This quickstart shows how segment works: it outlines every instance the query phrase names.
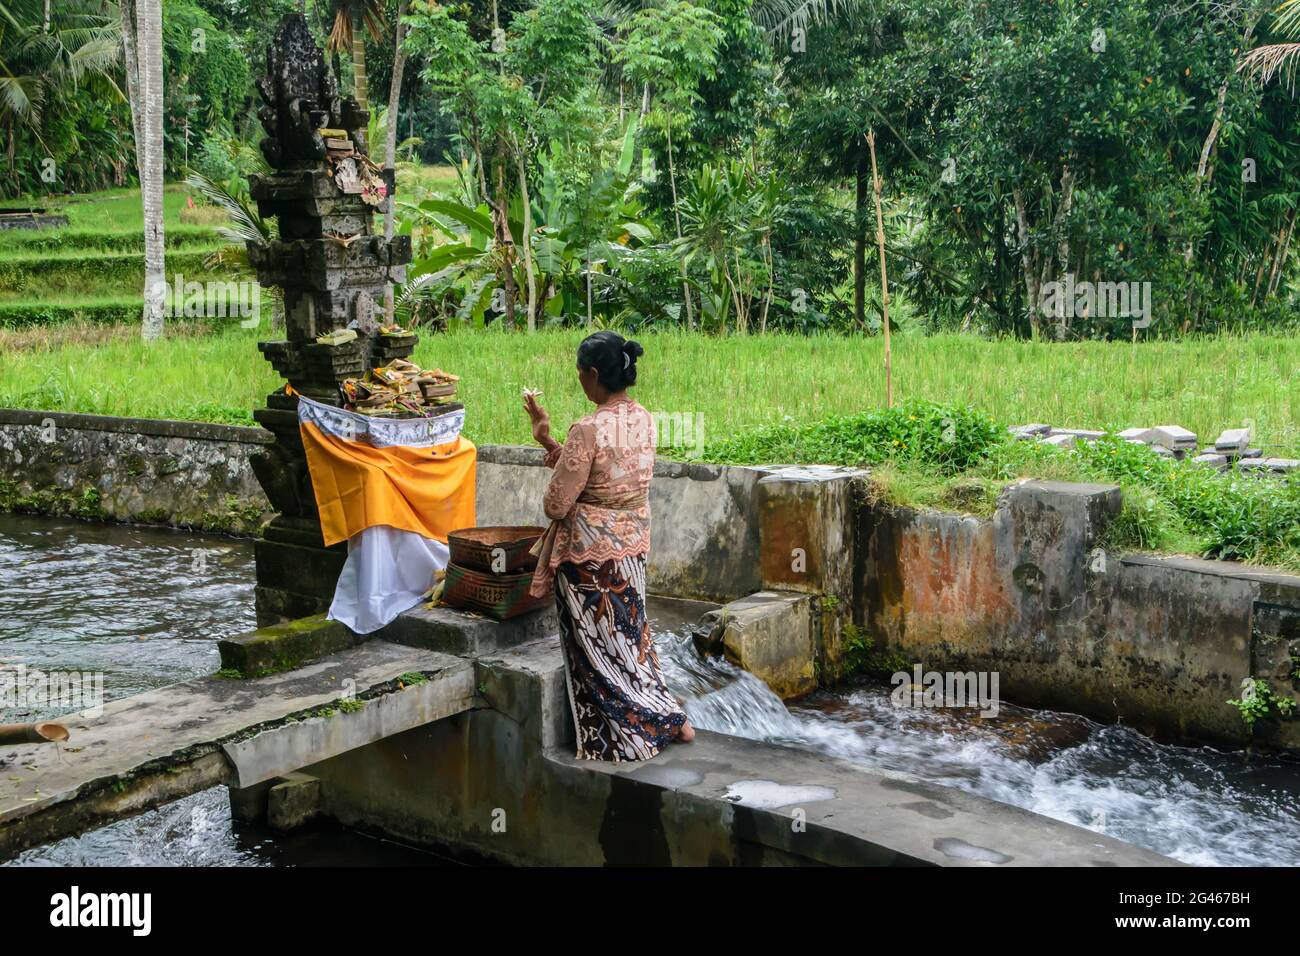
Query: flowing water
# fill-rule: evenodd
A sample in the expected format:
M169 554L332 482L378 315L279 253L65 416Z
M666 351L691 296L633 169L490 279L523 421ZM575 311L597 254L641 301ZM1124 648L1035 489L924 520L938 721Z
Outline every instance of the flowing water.
M996 717L980 718L974 709L895 706L890 685L865 683L842 691L816 693L787 706L758 679L721 659L700 659L687 636L670 636L660 640L660 655L668 682L684 700L693 724L702 729L800 747L872 768L904 772L929 782L950 786L1100 832L1192 864L1300 866L1300 765L1256 758L1247 762L1241 754L1159 744L1126 727L1100 724L1077 715L1002 705Z
M821 692L787 707L761 681L721 660L698 657L679 619L664 611L657 622L665 675L698 728L801 747L873 768L906 772L921 779L971 792L1102 832L1187 862L1206 865L1300 865L1300 766L1200 748L1164 746L1122 726L1105 726L1075 715L1002 706L997 717L981 719L971 709L894 707L889 686L865 684L838 692ZM253 559L251 542L217 537L0 514L0 665L103 672L105 697L116 698L213 671L218 667L217 638L252 628ZM224 788L214 788L135 818L22 854L16 864L303 865L326 863L447 865L439 856L338 828L324 827L288 836L230 821ZM21 720L47 716L38 709L2 719Z
M171 531L0 514L0 666L103 674L104 700L111 700L215 671L220 666L216 641L254 627L252 541ZM128 820L21 854L10 865L447 865L442 857L336 827L323 826L289 836L231 821L225 787L215 787ZM38 705L0 714L0 722L16 722L57 715L61 711ZM5 749L0 747L0 774L5 771Z

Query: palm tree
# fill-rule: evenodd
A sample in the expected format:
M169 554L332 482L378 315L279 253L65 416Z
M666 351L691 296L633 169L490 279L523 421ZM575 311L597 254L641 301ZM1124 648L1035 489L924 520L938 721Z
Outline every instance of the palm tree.
M123 0L134 5L134 18L124 15L122 20L128 82L133 84L137 92L133 97L133 126L135 131L138 172L143 201L144 223L145 269L142 338L152 341L161 335L166 304L163 187L164 152L163 125L164 104L161 0Z
M17 129L25 128L40 136L43 106L64 91L85 81L102 85L107 96L122 96L111 78L120 54L120 28L111 5L72 0L54 10L40 0L10 0L0 3L0 125L5 131L11 169Z
M368 93L364 45L364 31L368 31L374 40L381 40L384 20L384 0L334 0L335 15L331 32L328 38L328 48L336 52L346 49L351 49L354 84L354 97L362 109L367 109Z
M1267 83L1280 74L1285 74L1287 82L1294 93L1295 68L1300 59L1300 42L1282 42L1262 45L1251 50L1243 57L1239 69L1252 79ZM1271 32L1280 35L1289 34L1293 36L1297 34L1300 23L1300 0L1285 0L1275 11Z

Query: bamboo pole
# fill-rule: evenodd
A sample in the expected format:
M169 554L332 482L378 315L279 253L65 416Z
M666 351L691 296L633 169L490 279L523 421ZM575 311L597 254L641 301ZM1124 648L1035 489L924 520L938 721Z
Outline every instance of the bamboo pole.
M25 724L0 724L0 745L9 744L63 742L69 738L69 733L63 725L51 722L36 722Z
M876 233L880 264L882 288L882 329L884 340L884 359L886 386L886 407L892 407L893 398L892 379L892 359L890 329L888 310L889 298L886 264L881 193L881 180L878 173L873 129L869 129L866 137L869 148L872 171L873 188L877 225Z

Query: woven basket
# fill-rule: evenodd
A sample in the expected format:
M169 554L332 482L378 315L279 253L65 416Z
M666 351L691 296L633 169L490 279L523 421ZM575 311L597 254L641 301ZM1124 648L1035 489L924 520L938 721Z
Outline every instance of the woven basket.
M536 557L528 553L545 529L533 526L490 526L456 530L449 533L450 562L463 568L496 576L521 571L531 571L536 565ZM503 567L499 559L497 567L493 566L493 551L501 548L499 557L505 561Z
M543 608L548 602L548 596L534 597L528 593L533 576L531 571L512 574L498 574L484 573L462 567L453 562L447 567L441 602L451 607L480 612L500 621Z

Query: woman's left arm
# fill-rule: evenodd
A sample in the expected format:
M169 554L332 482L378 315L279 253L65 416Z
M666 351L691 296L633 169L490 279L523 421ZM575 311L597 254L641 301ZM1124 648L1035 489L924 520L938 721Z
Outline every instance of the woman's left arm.
M543 502L545 514L550 520L560 520L570 513L587 483L596 449L594 424L577 422L570 429L567 440L547 455L556 454L558 459L554 465L554 472L545 492Z

